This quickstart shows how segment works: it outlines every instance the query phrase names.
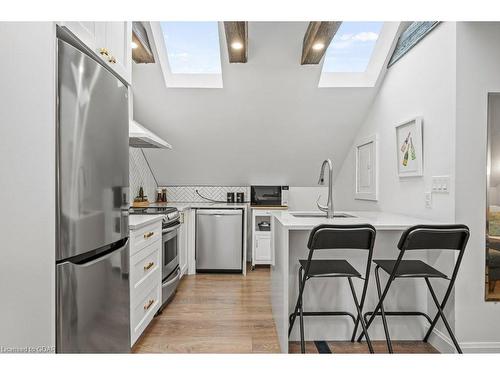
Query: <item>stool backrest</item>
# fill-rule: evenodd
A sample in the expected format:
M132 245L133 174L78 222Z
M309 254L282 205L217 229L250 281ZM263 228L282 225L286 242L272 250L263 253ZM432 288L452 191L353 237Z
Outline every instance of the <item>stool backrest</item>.
M458 224L453 225L418 225L408 228L402 235L397 246L401 250L451 250L464 251L470 234L469 229L466 225Z
M350 249L373 250L376 233L375 229L371 224L350 225L334 225L325 224L314 227L309 236L308 247L310 250L327 249Z

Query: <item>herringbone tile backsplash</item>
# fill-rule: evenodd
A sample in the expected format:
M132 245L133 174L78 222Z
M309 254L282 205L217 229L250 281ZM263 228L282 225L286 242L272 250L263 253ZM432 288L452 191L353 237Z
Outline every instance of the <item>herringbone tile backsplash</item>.
M201 195L214 200L226 202L228 192L244 192L246 202L250 199L250 186L167 186L167 201L172 202L205 202L207 201L195 193L197 189Z
M129 147L129 171L130 193L131 202L138 194L140 186L142 186L144 190L144 194L147 195L149 201L151 202L155 200L156 196L155 194L157 186L154 178L140 149Z

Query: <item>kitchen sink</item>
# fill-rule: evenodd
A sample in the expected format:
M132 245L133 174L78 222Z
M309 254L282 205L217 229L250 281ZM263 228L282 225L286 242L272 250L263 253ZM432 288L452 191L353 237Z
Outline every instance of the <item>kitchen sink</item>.
M313 213L292 213L291 215L298 218L316 218L325 217L326 219L327 214L324 212L315 212ZM343 213L337 213L339 214L334 214L334 218L354 218L355 216Z

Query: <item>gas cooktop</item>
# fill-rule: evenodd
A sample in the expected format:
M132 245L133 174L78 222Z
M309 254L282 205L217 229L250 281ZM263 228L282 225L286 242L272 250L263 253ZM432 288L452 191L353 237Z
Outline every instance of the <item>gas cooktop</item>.
M149 206L147 207L131 207L129 210L129 214L134 215L164 215L162 220L162 224L163 228L171 226L178 225L180 216L178 209L174 207L160 206Z

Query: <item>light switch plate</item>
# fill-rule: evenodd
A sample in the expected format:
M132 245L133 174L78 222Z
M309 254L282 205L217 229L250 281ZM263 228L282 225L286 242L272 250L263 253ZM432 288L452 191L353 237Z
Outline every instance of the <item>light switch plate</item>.
M432 176L432 187L431 189L433 193L449 193L450 189L450 180L449 176Z
M432 193L430 192L425 192L425 207L428 208L432 208Z

